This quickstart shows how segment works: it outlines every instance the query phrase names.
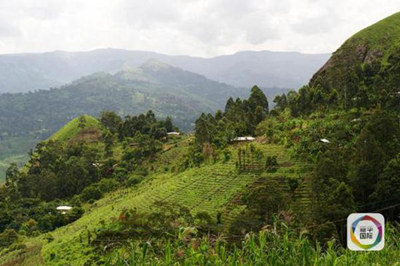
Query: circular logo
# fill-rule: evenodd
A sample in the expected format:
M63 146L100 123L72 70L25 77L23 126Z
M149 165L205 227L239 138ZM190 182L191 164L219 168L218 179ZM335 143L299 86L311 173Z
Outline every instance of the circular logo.
M380 222L374 218L368 215L364 215L359 218L353 222L350 230L350 234L352 242L359 247L366 250L370 249L374 247L380 243L382 239L382 226ZM355 234L356 228L360 221L369 221L373 223L375 225L378 232L377 236L375 240L372 244L362 244L356 236Z

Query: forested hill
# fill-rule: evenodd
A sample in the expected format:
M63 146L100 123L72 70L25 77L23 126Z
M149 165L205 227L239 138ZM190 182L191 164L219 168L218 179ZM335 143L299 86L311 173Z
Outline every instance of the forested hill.
M330 54L304 54L293 52L249 51L239 52L235 54L206 58L186 56L172 56L146 51L132 51L117 49L99 49L94 51L82 52L65 52L59 51L40 54L20 54L0 55L0 93L9 92L24 92L60 86L79 78L97 72L115 73L129 67L138 67L152 58L189 71L203 75L210 79L241 87L250 87L256 84L262 87L274 87L297 88L309 81L313 73L326 62Z
M206 79L202 76L167 65L155 60L151 60L139 68L133 68L113 75L105 73L96 73L80 79L58 89L44 90L31 93L7 94L0 95L0 132L5 136L34 135L41 139L50 135L71 119L81 114L90 114L97 117L102 110L114 110L123 115L135 113L141 113L151 109L160 117L171 116L181 128L188 130L199 113L222 108L228 95L242 96L244 93L241 89Z

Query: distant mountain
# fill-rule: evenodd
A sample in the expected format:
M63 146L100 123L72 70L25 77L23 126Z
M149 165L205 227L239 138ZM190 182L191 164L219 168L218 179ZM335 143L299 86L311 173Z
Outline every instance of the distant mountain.
M24 92L57 87L84 76L97 72L104 72L113 74L127 68L138 67L150 59L156 59L166 63L204 76L211 79L240 87L249 87L255 84L265 87L297 88L308 82L314 72L325 63L330 54L304 54L293 52L247 51L234 54L207 58L184 56L171 56L152 52L140 51L132 51L116 49L100 49L87 52L64 52L60 51L38 54L13 54L0 56L0 93L9 92Z
M35 133L40 140L47 137L71 119L81 114L87 114L98 116L102 110L113 110L123 115L143 113L151 109L159 116L164 117L168 115L183 129L190 130L195 118L202 112L209 112L214 111L218 108L223 108L226 100L229 96L242 97L247 95L248 91L228 85L210 80L203 76L174 67L153 59L148 61L138 68L130 68L113 74L98 72L75 81L58 89L42 90L34 92L0 95L0 131L3 136L15 136L26 135Z
M23 155L38 142L47 138L70 120L82 114L88 114L94 116L99 116L100 112L106 110L114 110L122 116L143 113L151 109L159 117L171 116L175 124L183 130L188 131L192 129L195 119L203 112L213 112L219 108L224 108L226 101L229 97L247 97L251 88L240 88L207 79L203 76L151 59L139 67L125 67L125 69L114 74L99 72L83 77L59 88L25 93L8 93L0 94L0 179L10 162L18 162L21 166L27 158ZM277 95L288 90L278 88L264 89L270 101Z

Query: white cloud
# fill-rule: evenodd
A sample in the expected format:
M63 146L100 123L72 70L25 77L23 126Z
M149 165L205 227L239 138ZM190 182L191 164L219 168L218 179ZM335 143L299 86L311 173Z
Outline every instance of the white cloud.
M220 54L233 53L239 50L264 50L297 51L311 53L332 52L346 39L359 30L395 12L400 9L400 2L396 0L379 1L375 0L347 0L327 1L305 0L151 0L144 1L130 0L14 0L12 1L0 1L0 53L37 52L56 50L87 50L103 47L111 47L138 50L150 50L172 54L186 54L202 56L212 56Z

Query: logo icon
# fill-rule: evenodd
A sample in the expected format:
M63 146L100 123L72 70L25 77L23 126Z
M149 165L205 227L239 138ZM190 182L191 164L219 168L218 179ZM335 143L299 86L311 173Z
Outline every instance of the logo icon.
M384 249L384 230L385 222L384 218L381 214L377 213L353 213L348 216L347 221L347 245L350 250L359 251L378 251Z

